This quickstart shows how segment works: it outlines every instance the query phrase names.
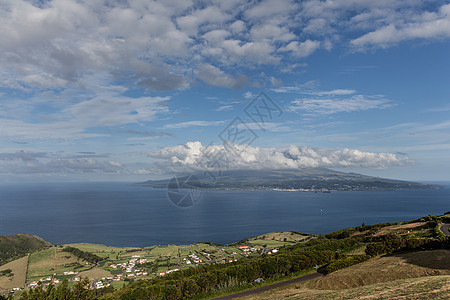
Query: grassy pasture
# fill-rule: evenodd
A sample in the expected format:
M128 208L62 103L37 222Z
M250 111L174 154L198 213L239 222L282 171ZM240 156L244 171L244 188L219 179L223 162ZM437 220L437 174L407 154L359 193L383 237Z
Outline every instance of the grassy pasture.
M86 277L87 277L91 280L96 279L100 279L104 277L111 276L113 275L108 271L102 268L96 267L92 268L92 269L85 271L79 273L78 276L83 278Z
M52 247L50 248L31 253L29 258L27 278L28 276L28 282L36 281L42 278L51 277L55 273L57 274L57 278L61 279L66 277L62 274L67 271L82 271L88 268L83 261L79 261L73 254L67 252L63 252L61 247Z

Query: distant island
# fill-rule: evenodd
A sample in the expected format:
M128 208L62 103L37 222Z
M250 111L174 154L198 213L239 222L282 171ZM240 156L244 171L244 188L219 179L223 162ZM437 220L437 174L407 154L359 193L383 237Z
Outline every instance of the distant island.
M204 172L188 175L183 175L177 176L176 182L172 179L156 180L151 180L134 185L145 186L156 188L163 188L176 189L191 188L221 190L267 190L290 191L307 191L320 192L343 191L391 190L420 189L433 189L444 188L441 185L429 184L376 177L353 173L348 173L336 171L324 168L305 168L301 169L277 170L231 170L220 172L210 173Z

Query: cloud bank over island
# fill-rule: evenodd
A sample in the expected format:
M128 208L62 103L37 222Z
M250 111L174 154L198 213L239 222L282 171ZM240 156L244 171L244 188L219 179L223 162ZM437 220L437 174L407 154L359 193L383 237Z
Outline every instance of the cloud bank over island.
M198 141L172 147L167 147L157 151L148 154L152 157L160 160L159 165L174 171L201 170L250 169L254 170L314 168L320 167L331 168L359 167L380 169L395 166L405 166L414 163L407 157L402 155L390 153L378 153L361 151L356 149L328 149L324 148L290 145L292 146L281 148L267 148L255 147L247 145L234 145L234 149L230 150L223 145L212 145L204 146L201 142Z

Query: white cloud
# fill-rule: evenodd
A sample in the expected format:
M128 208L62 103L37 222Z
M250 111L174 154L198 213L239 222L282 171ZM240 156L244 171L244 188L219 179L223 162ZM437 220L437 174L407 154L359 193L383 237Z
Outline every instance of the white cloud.
M77 154L73 154L57 152L18 151L14 153L0 153L0 166L0 173L19 174L55 174L68 173L72 174L95 173L117 173L126 172L126 169L119 163L113 160L101 161L93 157L103 157L108 155L100 155L95 153Z
M190 121L186 122L172 124L168 124L164 126L164 128L169 129L179 128L183 128L195 126L205 127L208 126L217 126L224 125L225 123L225 121Z
M291 51L294 56L299 57L306 57L310 55L315 51L320 48L320 44L322 44L318 41L307 40L299 44L299 42L298 41L294 41L290 43L284 47L280 48L278 51L282 52Z
M28 101L20 101L16 103L19 107L11 106L3 106L2 118L0 118L0 137L9 137L31 139L52 139L65 138L76 139L98 137L110 135L103 133L99 133L87 132L88 129L100 126L106 127L141 123L154 120L158 115L167 113L168 109L165 103L171 98L167 97L131 97L123 96L116 92L112 91L105 91L89 99L82 101L77 99L82 98L86 95L77 95L74 100L78 100L78 103L64 103L62 109L60 102L53 103L49 101L41 103L41 99L31 99ZM47 107L51 106L54 112L39 116L33 115L33 110L39 110L42 106ZM23 106L28 107L29 111L22 112L22 115L16 115L15 111ZM27 121L20 120L25 118Z
M244 87L248 82L248 77L241 75L235 77L231 75L227 74L218 68L209 64L203 64L194 74L203 81L211 85L230 88L235 89L240 89Z
M223 105L219 107L215 110L218 111L228 111L233 109L233 106L231 105Z
M257 170L270 169L293 169L309 167L325 167L329 168L346 167L386 168L393 166L401 166L410 164L411 162L407 157L389 153L378 153L361 151L356 149L330 149L306 147L300 147L293 145L287 148L266 148L254 147L247 145L235 145L235 150L239 151L239 156L228 150L222 145L216 145L204 146L198 141L172 147L165 148L148 154L151 156L163 160L161 164L172 170L184 171L188 168L198 170L202 170L205 166L204 164L214 165L213 161L214 157L228 156L229 162L228 169L253 169Z
M167 112L167 107L161 104L168 100L170 97L142 97L136 98L121 96L101 96L75 104L63 110L63 113L72 116L70 123L79 121L84 123L86 127L103 126L112 126L133 123L146 122L154 119L157 113Z
M311 113L324 114L331 114L345 112L361 111L373 109L384 109L392 106L389 100L382 97L369 97L361 95L356 95L349 98L340 99L312 98L299 99L292 101L288 109L292 111L303 111Z
M336 90L326 91L321 91L313 92L310 94L322 96L325 95L333 95L331 96L346 95L355 94L356 92L355 90L345 89L334 89Z
M224 73L238 65L244 74L256 65L280 64L280 69L286 69L296 58L305 58L321 48L330 49L336 44L350 45L359 48L374 45L386 47L404 40L446 38L450 37L450 4L444 4L412 0L402 1L363 1L353 0L331 1L308 0L299 2L287 0L194 2L190 1L118 1L59 0L47 1L4 0L0 6L0 71L1 85L16 89L81 87L90 74L100 74L111 84L117 80L131 82L146 89L158 91L185 89L192 83L192 73L204 71L205 64L219 66ZM234 88L235 84L229 82L223 86ZM211 84L219 85L214 79Z
M331 114L344 112L363 111L373 109L385 109L393 106L393 103L382 95L369 96L360 94L355 90L351 89L337 89L325 91L311 88L311 86L317 85L314 82L309 82L301 86L286 86L272 89L274 92L281 93L298 95L295 100L291 101L286 109L289 111L305 112L311 114Z
M287 0L265 0L258 3L254 6L250 8L245 11L245 16L250 19L269 18L278 15L283 14L281 15L289 14L297 10L297 5L292 2L293 1Z
M351 41L351 44L356 47L362 47L374 45L383 47L387 47L392 44L395 44L405 40L438 38L450 37L450 4L445 4L440 7L437 13L424 12L422 15L414 15L406 20L402 19L377 29Z
M245 24L242 20L238 20L234 22L229 26L229 27L232 32L235 33L240 33L247 29L246 28Z
M232 18L232 16L223 11L219 8L215 6L210 6L200 10L196 10L191 14L177 18L177 24L182 30L190 35L197 35L200 25L204 25L210 23L216 24L216 25L226 21Z

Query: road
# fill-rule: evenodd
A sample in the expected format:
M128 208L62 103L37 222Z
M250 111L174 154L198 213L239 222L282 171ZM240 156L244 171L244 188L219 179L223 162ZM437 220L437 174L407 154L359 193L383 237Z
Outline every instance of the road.
M450 226L450 224L445 224L441 226L440 229L444 234L444 235L449 236L450 234L450 230L449 232Z
M276 288L285 286L296 283L302 282L313 279L323 276L323 274L319 273L315 273L303 276L289 280L269 285L249 290L230 295L225 296L217 298L214 299L219 300L227 300L241 297L253 295L268 291Z

